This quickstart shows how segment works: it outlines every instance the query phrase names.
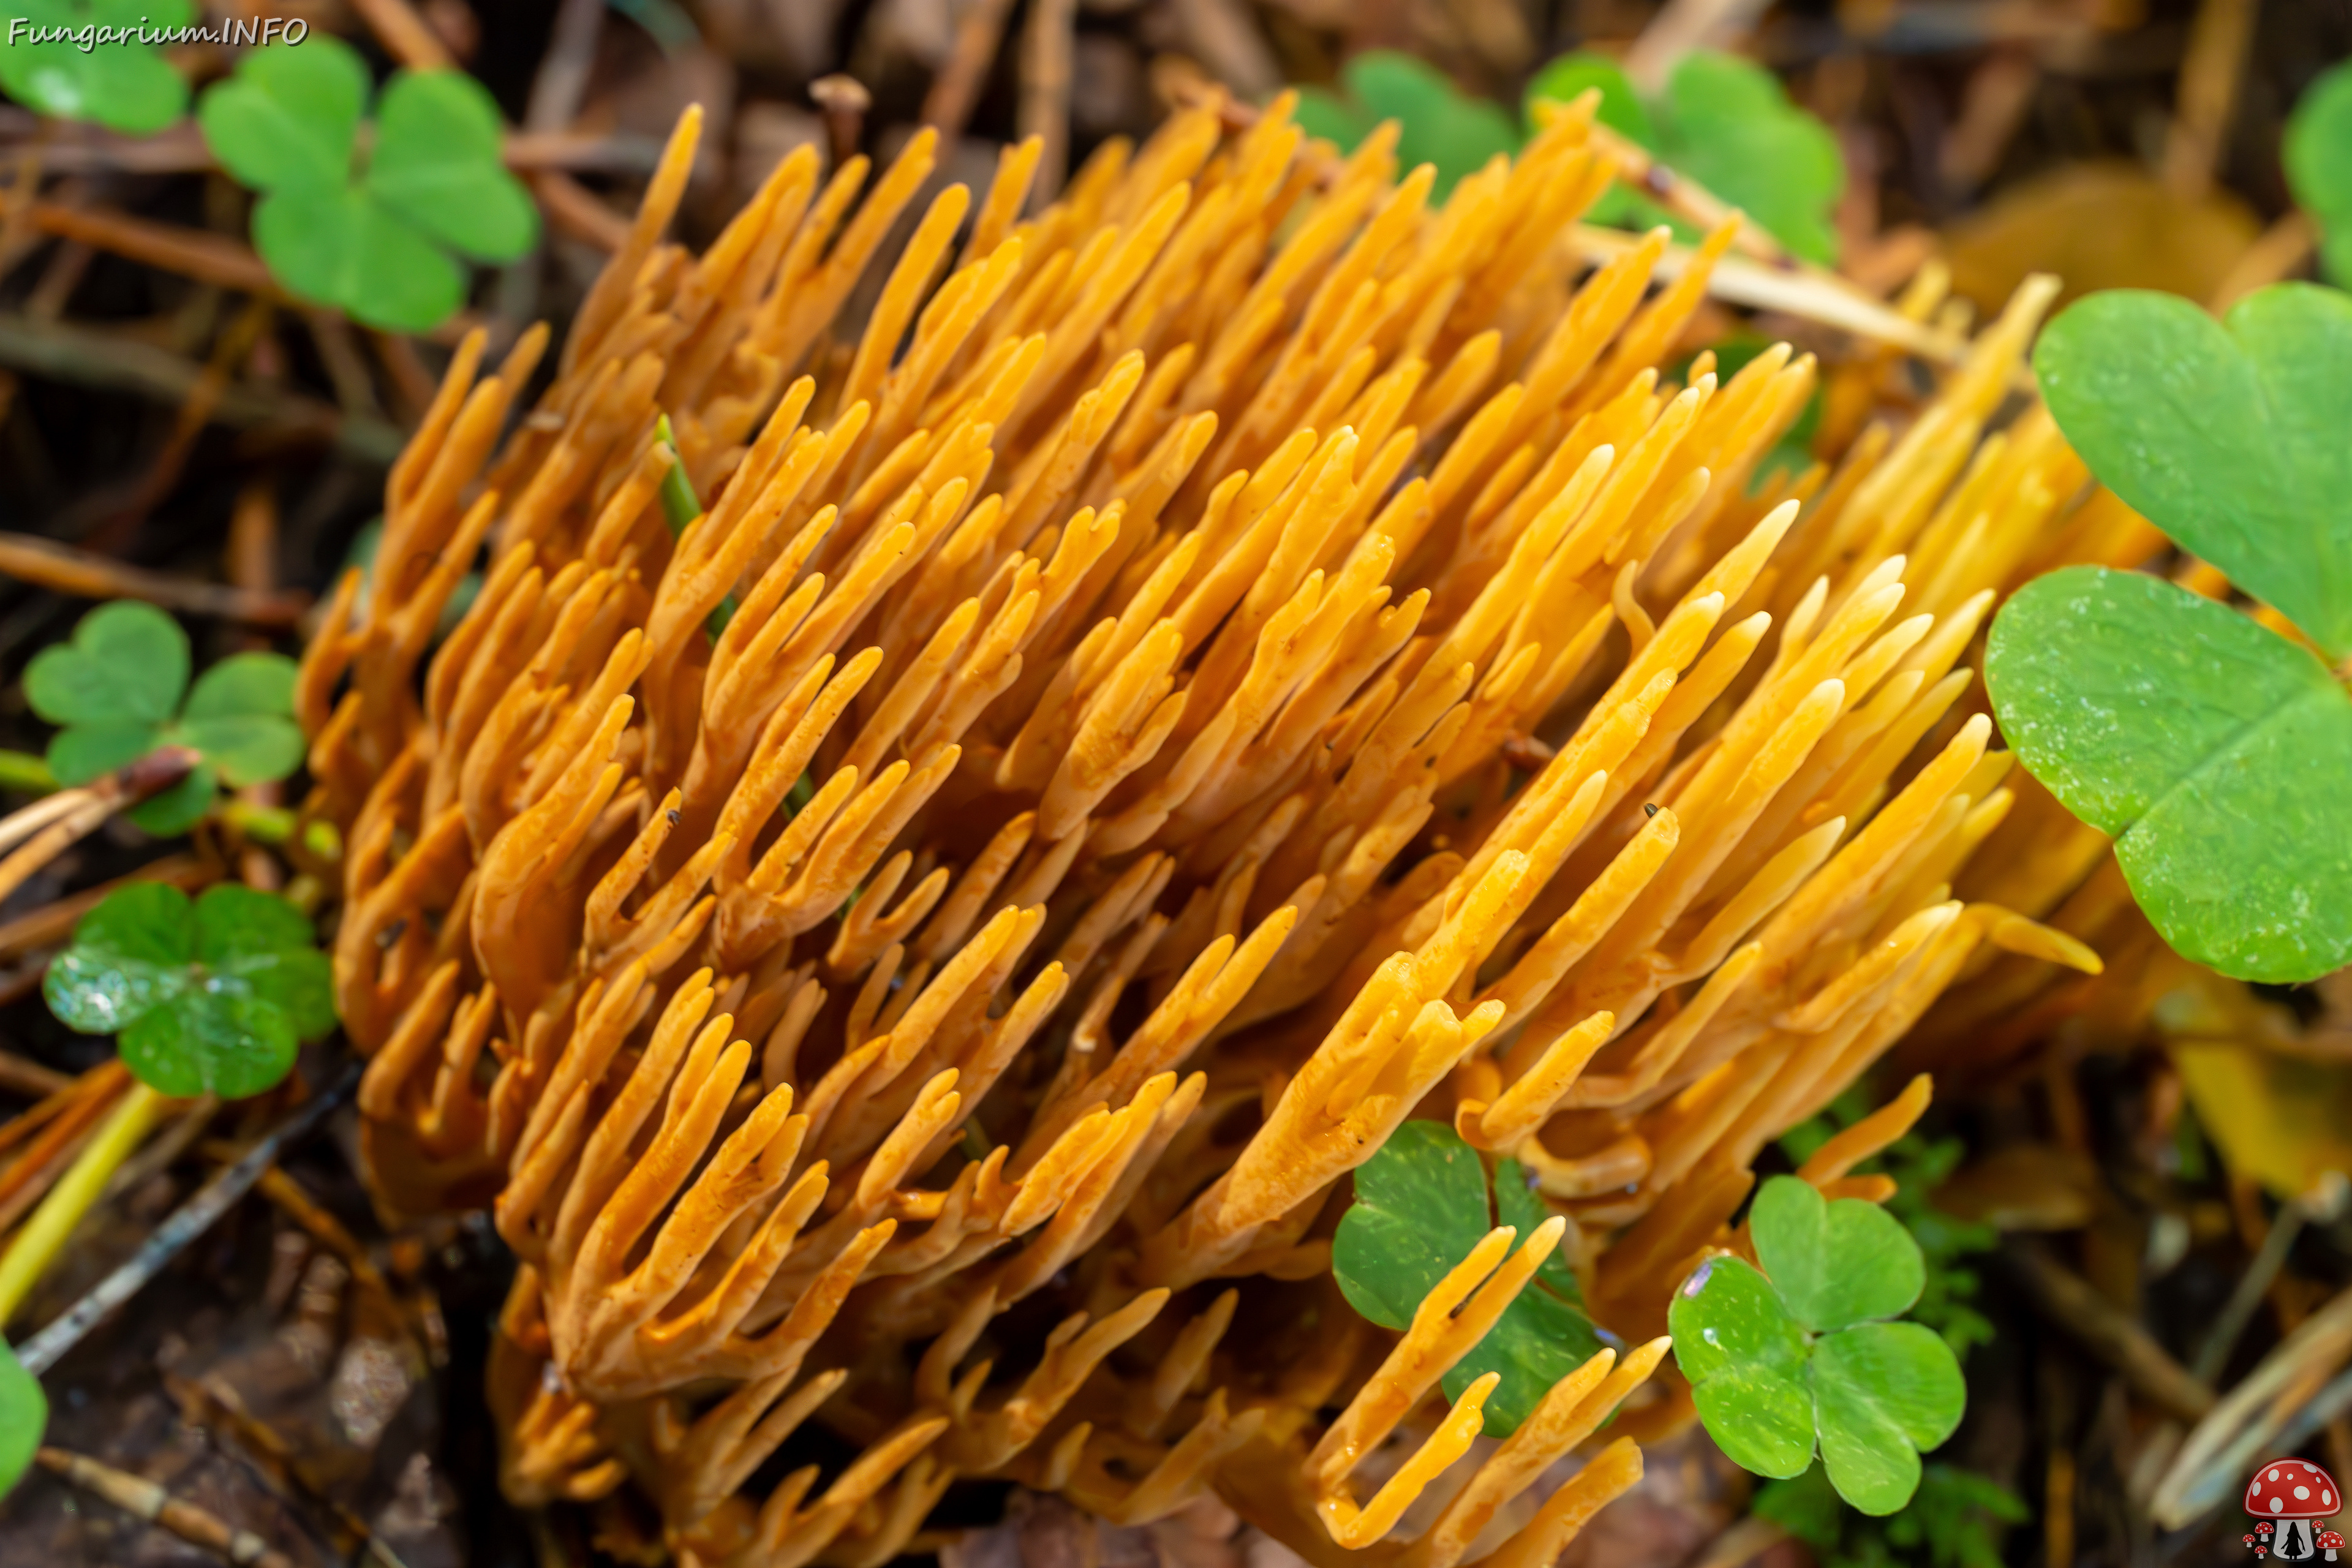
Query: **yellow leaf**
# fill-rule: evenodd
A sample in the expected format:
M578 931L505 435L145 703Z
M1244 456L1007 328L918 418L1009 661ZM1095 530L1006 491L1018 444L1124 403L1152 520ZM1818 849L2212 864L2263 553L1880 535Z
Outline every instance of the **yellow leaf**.
M2233 1173L2254 1179L2282 1201L2308 1193L2330 1173L2352 1169L2352 1067L2341 1062L2313 1060L2227 1042L2175 1040L2171 1051L2200 1124Z
M1997 310L2031 272L2053 272L2064 281L2061 305L2086 292L2111 288L2150 288L2207 301L2261 230L2258 218L2242 201L2221 191L2192 201L2175 196L2157 177L2130 163L2088 163L2065 166L2017 185L1946 233L1954 291L1989 312Z

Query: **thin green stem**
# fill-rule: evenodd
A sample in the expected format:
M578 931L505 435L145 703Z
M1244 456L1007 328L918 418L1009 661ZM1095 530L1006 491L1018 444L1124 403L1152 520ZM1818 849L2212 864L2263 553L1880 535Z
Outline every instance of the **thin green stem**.
M61 786L44 759L35 754L0 749L0 791L28 795L48 795Z
M0 1326L4 1326L49 1268L118 1168L138 1148L167 1103L163 1097L145 1084L134 1081L129 1093L37 1206L0 1260Z
M340 860L342 847L339 833L331 823L314 819L305 824L295 811L232 798L222 803L217 813L220 819L256 842L276 846L290 843L299 835L303 847L319 859Z
M657 416L656 438L670 451L672 464L662 480L659 494L667 522L674 539L682 535L687 528L704 515L704 509L687 473L667 415ZM707 620L707 632L715 644L739 607L735 595L729 593Z

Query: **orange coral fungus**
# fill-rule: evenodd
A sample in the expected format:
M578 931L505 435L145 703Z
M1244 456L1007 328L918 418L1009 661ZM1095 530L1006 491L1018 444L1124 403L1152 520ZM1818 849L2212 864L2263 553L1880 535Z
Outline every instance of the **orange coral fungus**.
M2029 288L1899 437L1874 429L1835 471L1755 495L1750 476L1811 395L1814 363L1779 347L1724 381L1703 354L1680 386L1661 376L1729 230L1654 294L1663 230L1586 276L1561 237L1612 174L1575 113L1431 204L1428 169L1397 177L1392 129L1336 163L1275 109L1235 134L1206 109L1099 154L1037 218L1020 222L1036 149L1008 151L988 192L936 194L895 258L877 251L934 172L929 132L879 177L796 153L701 256L662 242L696 142L689 114L533 407L514 416L547 341L532 332L492 372L470 338L390 482L373 585L342 584L299 686L321 810L349 826L338 1000L367 1071L363 1144L381 1202L399 1212L488 1205L522 1262L492 1378L519 1500L641 1498L682 1563L876 1565L904 1547L955 1479L1005 1476L1129 1523L1170 1514L1209 1489L1318 1563L1376 1559L1533 1568L1640 1472L1633 1439L1687 1415L1653 1374L1671 1289L1738 1210L1764 1142L1840 1092L1990 947L2095 970L2080 943L1950 887L2012 802L1962 659L1998 593L2041 561L2124 553L2137 536L2075 500L2084 473L2038 412L1985 436L2048 292ZM1396 1338L1353 1317L1328 1271L1343 1179L1414 1115L1528 1164L1557 1216L1527 1238L1496 1230ZM1411 1542L1392 1542L1408 1502L1471 1445L1487 1384L1427 1426L1423 1397L1555 1249L1622 1345L1566 1377ZM1627 1399L1619 1436L1537 1510L1505 1508ZM864 1448L847 1467L754 1480L808 1422ZM671 537L660 414L707 514ZM1361 1501L1350 1473L1403 1422L1419 1447ZM457 579L488 552L481 594L436 652L429 640ZM837 320L860 276L887 267L862 331ZM1832 1185L1868 1150L1856 1141L1810 1177Z

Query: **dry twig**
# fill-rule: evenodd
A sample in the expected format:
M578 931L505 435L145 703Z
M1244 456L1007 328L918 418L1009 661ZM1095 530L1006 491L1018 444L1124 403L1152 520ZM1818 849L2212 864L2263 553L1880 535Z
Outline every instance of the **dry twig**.
M950 56L934 78L923 101L920 115L923 123L937 128L944 137L960 133L975 106L1000 47L1005 24L1013 9L1013 0L971 0L960 13Z
M129 391L163 403L180 404L205 374L202 366L156 345L82 328L0 313L0 363L50 378L84 385ZM398 453L404 437L385 420L344 416L331 405L301 396L243 384L226 385L209 413L212 419L232 427L266 430L273 434L305 435L331 444L349 458L385 468Z
M201 762L198 753L185 747L166 746L79 788L59 791L0 820L0 847L18 845L0 864L0 899L5 898L58 856L118 811L136 805L177 784Z
M99 1322L126 1301L250 1190L283 1151L309 1134L356 1088L360 1074L355 1066L337 1083L299 1108L234 1164L222 1171L161 1225L133 1256L110 1273L67 1311L26 1342L19 1349L19 1362L37 1376L53 1365Z
M262 593L146 570L98 553L26 534L0 533L0 572L68 596L101 599L134 598L184 613L214 616L262 627L296 626L311 602L309 594L292 590Z
M2138 1393L2167 1411L2193 1421L2214 1409L2213 1390L2187 1371L2136 1320L2110 1303L2091 1286L2032 1243L2021 1243L2006 1253L2039 1308L2125 1378Z
M44 1445L37 1454L41 1467L69 1483L240 1568L293 1568L291 1560L253 1532L230 1525L209 1511L173 1497L163 1486L82 1456Z

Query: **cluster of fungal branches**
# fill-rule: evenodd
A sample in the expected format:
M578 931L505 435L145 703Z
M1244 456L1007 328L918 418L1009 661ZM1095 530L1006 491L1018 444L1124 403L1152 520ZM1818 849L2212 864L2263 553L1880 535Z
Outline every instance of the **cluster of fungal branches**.
M1484 1563L1537 1565L1640 1473L1638 1443L1692 1418L1688 1385L1659 1366L1675 1289L1734 1229L1760 1149L1850 1086L1945 989L2004 952L2095 971L2091 952L2011 905L1953 899L1954 878L2013 804L1967 657L1999 595L2051 561L2133 562L2150 536L2121 508L2080 503L2084 470L2038 410L1986 438L2050 291L2029 287L1902 432L1874 426L1831 471L1749 482L1814 390L1815 364L1781 346L1720 377L1710 355L1663 377L1736 222L1655 289L1663 229L1589 274L1559 238L1613 177L1586 100L1433 202L1430 170L1398 171L1391 127L1339 158L1273 109L1182 111L1139 149L1112 142L1046 205L1030 190L1037 144L1008 148L986 191L940 190L895 257L881 251L934 173L928 132L883 173L795 153L704 253L664 242L697 138L690 113L531 405L543 331L490 369L470 338L391 480L372 582L342 584L297 685L320 814L347 833L335 1000L369 1067L361 1097L370 1179L394 1213L488 1205L521 1261L491 1373L509 1495L648 1511L682 1563L877 1565L904 1548L958 1478L1008 1477L1126 1523L1160 1517L1209 1489L1314 1562L1457 1563L1501 1517ZM1412 1118L1440 1118L1482 1156L1517 1162L1547 1217L1488 1234L1393 1334L1349 1310L1329 1269L1350 1176ZM1558 1379L1413 1541L1392 1539L1406 1507L1482 1430L1488 1377L1423 1422L1421 1405L1541 1270L1565 1263L1605 1343ZM1885 1195L1851 1167L1906 1131L1925 1089L1804 1169L1830 1197ZM847 1468L763 1479L807 1422L863 1447ZM1521 1494L1615 1412L1611 1443L1537 1509ZM1364 1500L1349 1477L1402 1424L1420 1446ZM479 597L436 648L444 604L487 552ZM869 268L885 276L861 328L840 316Z

